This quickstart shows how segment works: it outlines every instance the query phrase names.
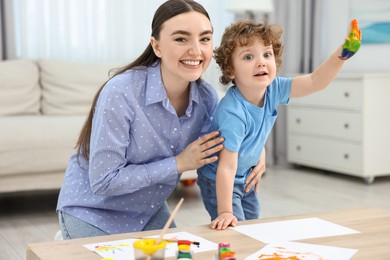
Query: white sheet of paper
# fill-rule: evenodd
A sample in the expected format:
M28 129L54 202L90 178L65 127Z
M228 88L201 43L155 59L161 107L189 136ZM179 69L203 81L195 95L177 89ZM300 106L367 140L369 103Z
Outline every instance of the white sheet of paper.
M342 248L329 246L316 245L303 243L289 242L285 242L283 243L273 244L269 244L265 246L260 250L244 259L247 260L256 260L267 259L278 256L284 259L288 257L293 257L294 255L297 259L312 260L332 260L330 259L347 260L349 259L359 250L355 249Z
M131 238L130 239L118 240L114 241L95 243L83 245L88 249L94 252L103 257L107 258L111 258L117 260L126 260L133 259L134 255L133 243L139 239L135 239ZM185 240L196 241L200 243L199 247L195 245L191 245L191 249L195 255L196 253L213 250L218 250L218 245L215 243L195 235L191 234L187 232L177 232L175 233L168 233L163 237L166 239L181 239ZM177 252L177 243L171 243L166 246L165 256L170 257L175 256ZM157 235L152 237L158 237Z
M321 237L343 235L348 234L359 233L361 232L317 218L305 218L303 219L291 220L274 222L236 226L231 228L264 243L275 243L306 239L311 238L317 238Z

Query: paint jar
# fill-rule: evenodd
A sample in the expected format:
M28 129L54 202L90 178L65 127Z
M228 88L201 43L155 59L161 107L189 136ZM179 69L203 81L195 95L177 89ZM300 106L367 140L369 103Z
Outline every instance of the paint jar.
M229 243L219 243L218 246L218 259L221 260L235 260L235 252L233 251L232 250Z
M190 260L192 259L191 242L192 241L184 240L178 240L177 242L178 244L177 259L184 260Z
M156 239L148 238L146 239L142 239L138 240L133 243L134 253L135 260L163 260L165 256L166 241L162 241L158 244L156 244Z

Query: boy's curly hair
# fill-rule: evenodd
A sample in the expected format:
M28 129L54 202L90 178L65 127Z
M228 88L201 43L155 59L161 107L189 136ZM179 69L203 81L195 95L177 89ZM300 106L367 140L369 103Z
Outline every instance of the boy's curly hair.
M283 44L281 40L281 36L283 31L281 27L277 25L259 24L254 24L251 20L243 19L245 20L240 20L232 24L226 28L222 37L220 46L214 50L214 57L222 72L220 79L221 84L227 85L232 81L229 77L234 70L232 60L232 55L237 46L243 47L251 44L256 40L262 40L266 46L273 44L272 45L276 62L277 70L281 68L282 64L282 60L281 58L283 50Z

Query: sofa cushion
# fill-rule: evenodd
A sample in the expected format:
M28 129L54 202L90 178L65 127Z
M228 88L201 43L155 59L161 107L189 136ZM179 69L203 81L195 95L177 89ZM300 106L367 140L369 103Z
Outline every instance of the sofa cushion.
M88 113L93 99L96 93L109 77L109 71L116 67L112 64L86 63L65 61L50 59L43 59L38 62L41 70L42 100L42 113L49 115L84 115Z
M0 116L18 115L25 114L39 114L41 90L39 84L39 70L37 65L34 61L28 60L10 60L0 62Z
M0 175L21 174L32 174L40 172L61 171L65 171L67 163L73 151L80 131L86 116L45 116L37 115L35 116L24 116L0 117L1 132L0 139Z

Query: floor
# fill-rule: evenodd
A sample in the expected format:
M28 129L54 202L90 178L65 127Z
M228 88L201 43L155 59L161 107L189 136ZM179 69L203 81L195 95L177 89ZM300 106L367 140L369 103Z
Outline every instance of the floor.
M260 187L261 207L261 218L296 214L370 206L390 210L390 176L376 178L373 184L368 185L360 178L306 168L300 168L275 166L267 168L267 172L263 178ZM0 260L14 260L25 259L26 245L30 243L43 242L53 240L56 232L59 228L55 209L58 191L0 195ZM169 200L169 204L172 210L180 198L184 197L184 202L176 216L175 221L178 226L189 226L209 223L209 218L202 204L197 185L187 187L179 186Z

